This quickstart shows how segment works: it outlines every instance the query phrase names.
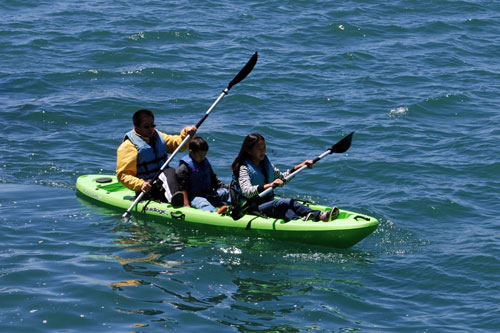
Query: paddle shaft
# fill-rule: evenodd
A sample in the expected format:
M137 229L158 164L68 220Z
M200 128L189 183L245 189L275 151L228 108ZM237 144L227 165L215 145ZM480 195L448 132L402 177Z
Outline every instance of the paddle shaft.
M229 90L235 85L241 81L251 72L257 61L257 51L255 53L243 68L239 72L222 92L206 112L200 121L196 125L197 130L208 116L211 112L224 96L228 94ZM161 174L168 166L171 161L190 139L192 135L188 134L181 143L165 162L150 183L153 185L157 182L158 178ZM134 201L130 207L126 210L122 216L122 220L127 220L130 214L133 209L142 199L146 192L141 192Z
M285 178L285 182L286 182L294 177L300 172L308 167L307 165L304 165L290 174L286 177ZM317 157L313 160L313 165L327 155L332 153L330 148L326 151ZM259 197L264 197L276 187L273 186L260 193L259 192Z
M352 139L354 132L352 132L346 136L342 139L313 160L312 164L314 164L320 160L324 157L329 154L338 153L343 153L349 149L351 145ZM292 178L301 171L307 167L307 164L298 169L293 172L285 178L285 182ZM258 197L263 197L273 190L277 186L273 186L260 193Z

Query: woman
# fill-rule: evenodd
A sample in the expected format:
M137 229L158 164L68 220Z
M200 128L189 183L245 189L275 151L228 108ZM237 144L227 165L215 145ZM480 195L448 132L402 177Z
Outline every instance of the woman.
M274 199L274 194L272 191L261 199L258 194L269 188L280 187L284 186L284 179L291 173L305 165L312 168L313 160L307 160L295 166L293 169L283 173L271 163L266 154L266 144L263 136L256 133L251 133L245 138L239 153L232 165L233 174L240 192L245 199L249 201L251 210L256 210L270 217L280 218L286 221L298 219L305 216L304 220L313 219L325 222L330 221L338 216L339 212L338 207L333 207L330 211L323 213L317 210L313 210L293 199Z

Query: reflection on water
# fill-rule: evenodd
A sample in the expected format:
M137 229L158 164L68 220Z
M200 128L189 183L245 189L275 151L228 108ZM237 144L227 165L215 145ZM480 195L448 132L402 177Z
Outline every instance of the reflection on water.
M116 236L115 243L121 245L114 257L131 279L114 282L109 285L116 294L129 300L128 307L118 306L115 311L138 315L136 327L155 326L178 328L182 323L179 319L188 315L199 320L206 320L241 330L258 330L264 327L269 330L293 332L324 327L314 324L316 320L342 321L347 324L352 321L349 316L331 304L334 299L350 300L350 302L363 302L359 292L365 289L363 281L354 281L350 278L352 271L364 267L370 267L372 254L355 250L337 250L269 240L227 235L216 235L198 230L180 229L148 217L124 224L117 224L111 231ZM305 327L303 323L309 320L312 324ZM331 299L323 299L325 294L330 295ZM319 294L324 296L317 300Z
M143 258L140 258L124 259L117 256L115 258L120 261L119 262L120 264L125 265L130 263L139 262L153 262L159 255L160 254L152 253L148 256ZM133 249L136 251L138 251L138 249Z
M141 282L137 280L126 280L128 281L124 281L116 282L111 284L110 287L114 289L120 289L121 287L130 286L136 286L140 285Z
M108 287L120 301L116 303L115 311L132 316L136 326L129 327L138 331L143 327L179 329L187 320L202 326L206 323L210 328L214 325L244 331L272 330L279 331L289 331L320 330L331 325L353 330L363 326L353 309L372 309L374 305L366 298L377 284L369 280L377 277L377 262L381 256L402 254L416 251L420 245L426 245L411 232L403 230L387 219L380 218L381 224L378 230L363 243L372 250L337 249L238 235L220 234L210 229L194 229L189 225L175 225L149 216L135 215L130 223L120 223L121 211L89 204L94 213L110 216L112 241L116 246L108 255L121 267L121 271L114 274L117 279L108 283Z

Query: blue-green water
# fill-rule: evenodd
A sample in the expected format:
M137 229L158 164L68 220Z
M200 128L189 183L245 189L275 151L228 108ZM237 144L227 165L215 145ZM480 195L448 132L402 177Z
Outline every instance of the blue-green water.
M91 1L2 0L0 7L0 229L2 241L0 252L0 331L5 332L77 332L236 331L491 332L500 328L500 236L500 129L500 3L493 1L350 1L339 3L328 1ZM120 222L120 214L76 197L74 184L79 174L115 172L115 150L131 124L131 114L140 107L154 110L160 130L173 133L198 121L217 96L256 50L260 58L253 72L225 97L198 131L210 144L209 157L220 178L229 182L229 166L246 134L256 131L267 137L269 157L282 169L318 155L348 132L357 131L348 154L329 156L282 189L282 193L377 216L381 224L376 232L348 251L182 229L147 220L138 225Z

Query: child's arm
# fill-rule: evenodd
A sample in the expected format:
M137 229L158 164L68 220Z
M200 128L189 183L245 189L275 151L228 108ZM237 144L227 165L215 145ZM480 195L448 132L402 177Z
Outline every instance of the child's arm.
M184 206L191 208L190 203L188 197L188 192L185 190L183 190L181 191L184 197Z
M228 188L228 185L224 184L221 180L219 180L217 176L214 172L212 168L211 171L211 182L212 186L214 189L223 188Z

